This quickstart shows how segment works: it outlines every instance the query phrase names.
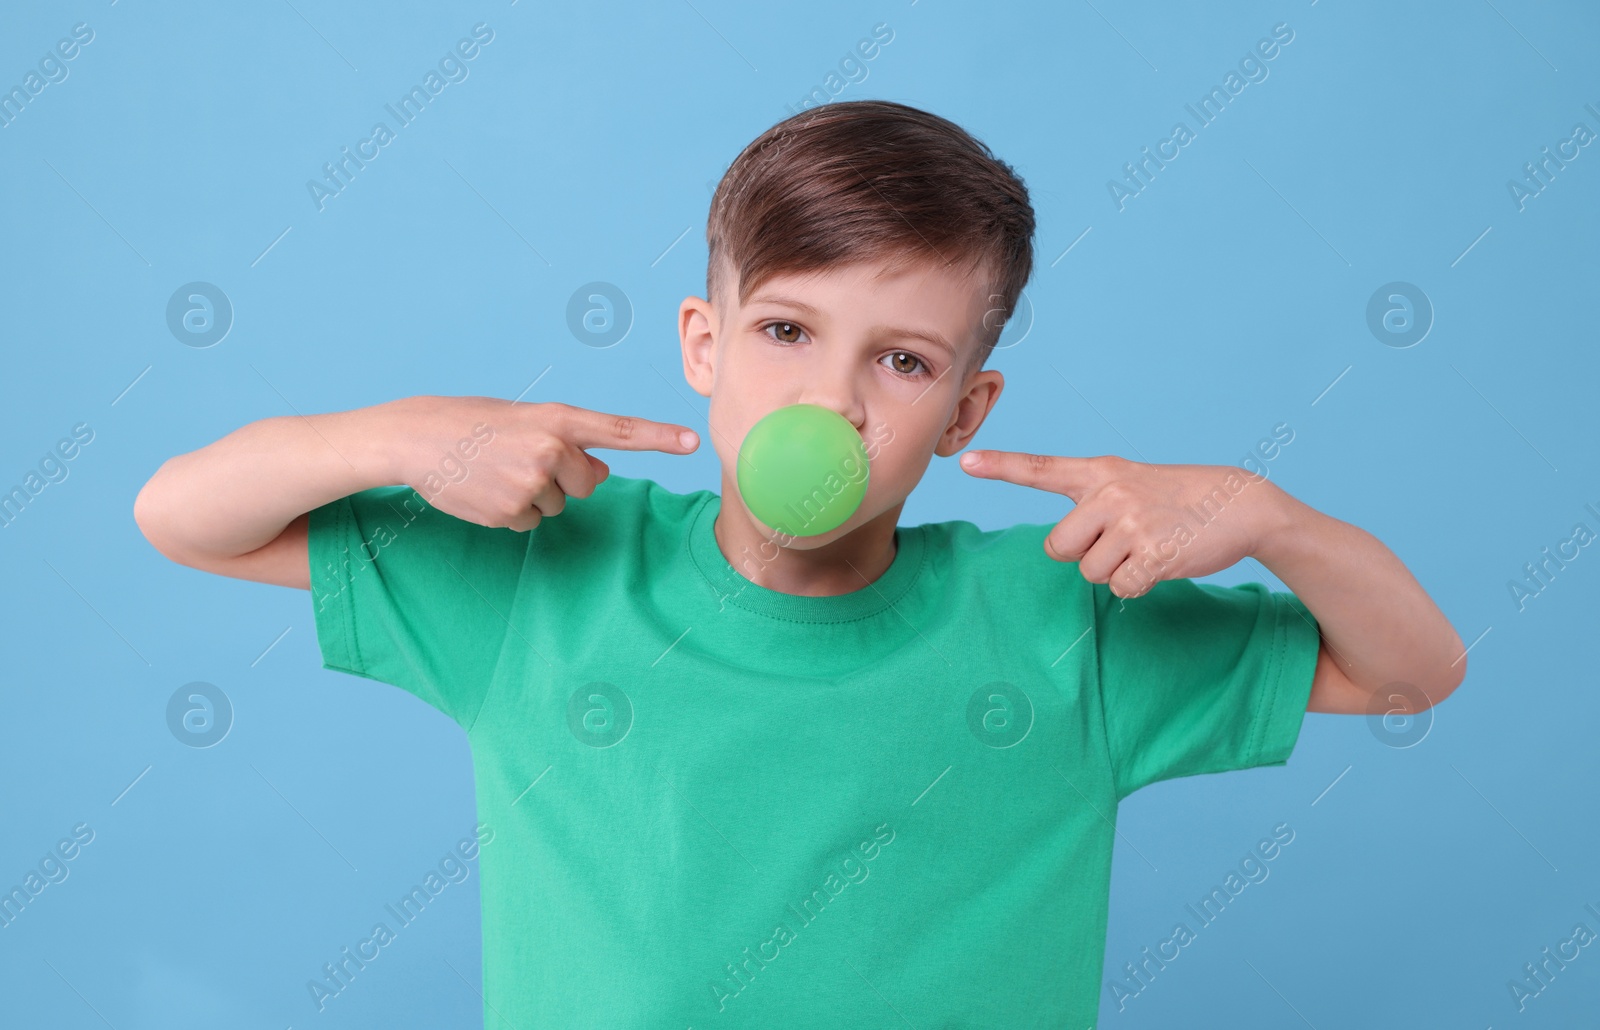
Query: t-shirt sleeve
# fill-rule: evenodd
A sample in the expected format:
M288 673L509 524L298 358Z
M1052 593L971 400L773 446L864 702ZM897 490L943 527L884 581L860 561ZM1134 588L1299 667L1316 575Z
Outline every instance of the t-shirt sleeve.
M1320 645L1320 633L1314 616L1293 593L1271 591L1261 582L1228 587L1179 579L1161 581L1145 595L1123 601L1102 584L1094 584L1094 617L1101 702L1118 800L1158 780L1285 763L1297 740L1308 703Z
M362 491L312 510L309 515L308 556L315 627L325 667L402 687L470 729L486 696L504 643L513 630L508 620L521 577L530 534L478 525L435 509L410 487L383 487Z

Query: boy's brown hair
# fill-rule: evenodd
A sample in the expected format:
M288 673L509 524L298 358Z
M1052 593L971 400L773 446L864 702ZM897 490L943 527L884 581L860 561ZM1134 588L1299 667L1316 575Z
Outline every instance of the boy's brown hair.
M1025 184L1012 168L957 124L923 110L884 100L855 100L809 108L772 126L743 149L717 185L708 220L707 300L718 305L718 283L733 283L740 305L764 282L781 274L803 274L862 259L894 260L932 258L978 274L988 303L979 347L967 357L966 373L983 367L1032 272L1035 219Z

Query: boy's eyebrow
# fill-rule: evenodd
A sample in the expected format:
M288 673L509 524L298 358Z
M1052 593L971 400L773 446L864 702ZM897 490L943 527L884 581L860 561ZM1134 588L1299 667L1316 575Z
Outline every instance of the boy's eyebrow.
M885 326L873 326L868 332L875 334L886 334L921 339L942 348L953 357L957 354L956 348L949 343L943 336L932 330ZM769 294L763 294L752 298L749 303L765 302L793 307L811 316L816 316L822 314L817 308L802 301L787 297Z

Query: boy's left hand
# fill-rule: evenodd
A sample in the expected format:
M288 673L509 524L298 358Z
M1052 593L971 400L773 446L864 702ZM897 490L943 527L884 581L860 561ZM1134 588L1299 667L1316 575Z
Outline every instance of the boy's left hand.
M962 455L961 467L972 475L1040 489L1069 496L1077 505L1045 536L1044 547L1051 558L1076 563L1087 582L1106 583L1117 597L1140 597L1162 579L1197 578L1220 571L1257 552L1261 541L1282 523L1286 495L1276 485L1239 467L1183 464L1158 465L1132 461L1118 456L1064 457L979 449Z

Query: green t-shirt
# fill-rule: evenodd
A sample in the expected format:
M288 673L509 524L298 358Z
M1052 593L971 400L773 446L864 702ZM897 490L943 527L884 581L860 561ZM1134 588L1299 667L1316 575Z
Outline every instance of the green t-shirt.
M311 512L309 550L316 628L325 666L399 686L446 713L469 733L480 820L494 836L480 854L485 1026L495 1028L1090 1027L1097 1019L1117 802L1158 779L1285 763L1302 727L1320 640L1313 616L1291 593L1172 580L1126 603L1042 550L1048 523L983 532L966 520L897 528L894 563L878 580L844 596L804 597L758 587L727 563L712 533L721 498L614 475L527 534L478 526L435 510L407 487L369 489Z

